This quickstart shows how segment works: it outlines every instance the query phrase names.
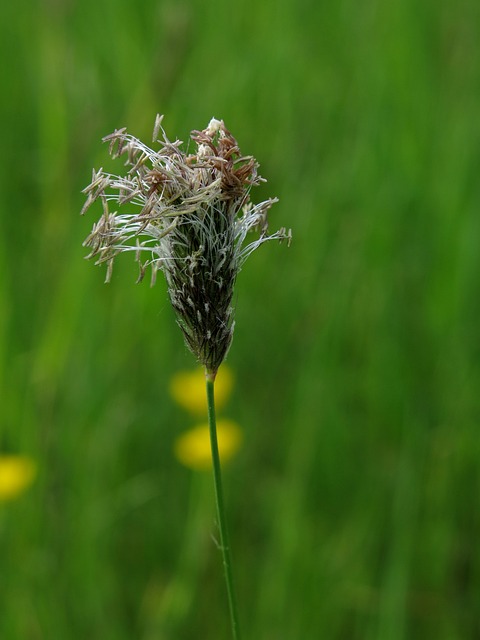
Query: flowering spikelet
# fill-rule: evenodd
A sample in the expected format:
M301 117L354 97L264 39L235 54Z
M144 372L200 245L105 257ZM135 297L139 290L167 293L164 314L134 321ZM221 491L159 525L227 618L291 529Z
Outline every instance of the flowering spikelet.
M195 150L189 155L181 149L182 141L169 142L162 127L162 117L156 116L153 139L161 145L156 152L121 128L103 139L110 143L110 154L115 158L125 153L127 170L126 176L115 176L101 170L93 172L92 182L84 191L87 197L82 213L98 198L103 204L103 215L83 244L92 249L88 257L97 257L97 263L107 263L106 281L110 280L114 258L121 252L134 251L140 268L139 281L143 278L148 267L152 268L152 285L160 268L165 274L170 299L189 348L210 373L214 374L225 357L231 342L234 327L232 301L235 279L245 260L261 244L270 239L290 240L291 232L283 229L269 236L267 212L278 199L272 198L254 206L250 201L250 189L264 180L257 173L258 164L252 156L243 156L234 137L225 127L223 121L212 119L205 130L190 133ZM131 212L120 214L109 209L112 201L119 207L128 205ZM256 229L260 234L256 240L244 245L247 234Z

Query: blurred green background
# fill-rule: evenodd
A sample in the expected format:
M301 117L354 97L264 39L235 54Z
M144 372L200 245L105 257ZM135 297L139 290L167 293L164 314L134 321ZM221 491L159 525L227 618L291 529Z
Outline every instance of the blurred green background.
M37 0L1 3L0 18L2 150L0 156L0 452L31 456L39 466L36 481L23 495L0 506L0 637L4 640L177 640L230 638L220 554L214 544L213 490L210 476L182 468L171 451L176 436L195 422L168 395L169 380L178 370L193 367L168 304L164 282L135 284L138 269L128 255L118 260L111 285L103 285L105 270L83 260L82 243L100 212L98 207L79 217L92 167L111 166L101 137L122 126L149 142L156 112L164 113L167 135L186 140L190 130L204 128L212 116L223 118L245 152L256 156L269 183L258 188L253 198L280 197L271 214L271 228L292 227L295 238L290 249L271 243L254 254L241 273L237 289L236 334L228 360L237 380L226 414L243 426L244 447L224 471L243 637L258 640L425 640L480 639L480 335L479 331L480 205L480 5L477 0L256 1L144 0Z

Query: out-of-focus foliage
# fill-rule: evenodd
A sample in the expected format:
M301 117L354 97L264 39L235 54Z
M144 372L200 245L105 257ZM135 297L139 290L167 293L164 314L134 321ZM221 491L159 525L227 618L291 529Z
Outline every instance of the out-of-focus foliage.
M131 259L119 260L111 284L103 285L104 271L83 260L82 242L97 215L78 216L92 168L111 167L101 138L120 126L147 140L156 112L164 113L172 138L206 126L212 116L223 119L269 181L257 194L281 199L271 212L272 226L293 228L292 247L266 245L248 261L237 282L235 335L228 362L237 377L227 416L242 425L244 445L224 471L241 617L246 639L287 640L320 637L335 640L465 640L480 635L480 535L480 352L478 276L480 265L480 118L480 6L477 0L328 2L297 0L231 3L214 1L39 0L3 3L0 12L2 150L0 158L0 455L30 456L39 471L30 489L0 507L0 638L4 639L179 640L228 637L227 607L214 523L212 485L174 460L173 442L193 424L168 395L173 374L193 366L167 301L164 283L135 285L136 268Z

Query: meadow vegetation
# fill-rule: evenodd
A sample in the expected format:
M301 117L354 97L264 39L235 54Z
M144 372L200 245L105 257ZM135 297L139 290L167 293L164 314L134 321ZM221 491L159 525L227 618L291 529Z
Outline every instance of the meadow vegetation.
M182 467L174 453L176 438L199 421L176 403L168 391L176 372L195 367L175 323L164 282L135 284L138 269L128 255L117 260L111 284L104 284L105 270L86 262L81 244L98 215L79 216L92 167L114 168L101 138L121 126L148 142L156 113L164 113L169 136L186 140L191 129L203 129L213 117L222 118L245 152L255 155L268 182L253 199L280 198L271 212L272 228L293 228L291 248L270 243L254 254L240 273L236 291L236 328L228 363L236 380L223 415L242 427L242 447L225 468L224 478L243 637L258 640L470 640L480 636L480 507L480 303L478 274L480 269L480 6L477 0L405 0L244 2L149 0L38 0L2 4L0 25L2 150L0 161L0 455L22 455L36 462L36 478L20 496L0 502L0 637L4 640L178 640L229 638L229 626L220 557L211 535L215 535L211 474Z

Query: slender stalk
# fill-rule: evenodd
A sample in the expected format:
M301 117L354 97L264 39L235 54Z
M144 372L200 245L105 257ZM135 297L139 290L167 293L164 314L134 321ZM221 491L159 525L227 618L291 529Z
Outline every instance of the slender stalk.
M236 601L233 579L233 575L231 557L222 486L221 469L217 437L214 392L214 386L215 374L206 372L206 386L208 413L214 480L216 504L217 515L220 538L220 548L222 553L229 605L232 633L234 640L240 640L240 634Z

